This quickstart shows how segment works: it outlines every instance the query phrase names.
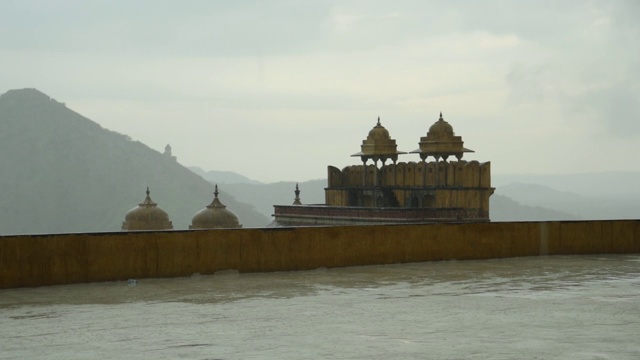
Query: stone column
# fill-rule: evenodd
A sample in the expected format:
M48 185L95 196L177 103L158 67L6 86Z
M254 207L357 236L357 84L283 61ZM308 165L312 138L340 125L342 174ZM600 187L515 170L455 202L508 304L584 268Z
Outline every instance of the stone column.
M367 171L367 167L366 162L367 164L367 159L363 157L362 159L363 163L363 172L362 179L363 177L363 182L362 184L363 188L366 187L366 180L367 176L366 175Z

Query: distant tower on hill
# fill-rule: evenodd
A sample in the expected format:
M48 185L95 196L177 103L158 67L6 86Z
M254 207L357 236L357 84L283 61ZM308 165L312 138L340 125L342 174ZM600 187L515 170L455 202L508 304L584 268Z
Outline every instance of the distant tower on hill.
M217 185L215 185L214 198L211 204L207 206L194 215L192 219L192 223L189 228L192 229L209 229L232 228L241 228L242 226L239 222L238 218L234 213L227 209L225 205L221 203L218 196L219 194Z
M165 146L165 150L163 155L167 157L168 158L172 159L173 161L177 161L177 157L172 155L172 149L169 143Z
M145 200L136 207L127 212L125 219L122 225L122 230L129 231L152 230L164 230L173 229L172 223L169 219L168 214L155 203L151 200L149 188L147 186L146 196Z

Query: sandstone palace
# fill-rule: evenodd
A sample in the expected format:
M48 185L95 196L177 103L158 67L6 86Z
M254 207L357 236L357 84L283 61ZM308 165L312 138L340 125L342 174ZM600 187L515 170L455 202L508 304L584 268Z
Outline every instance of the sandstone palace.
M387 129L381 125L380 119L362 143L361 151L351 156L360 158L362 164L349 166L341 170L332 166L328 166L328 185L325 189L325 205L302 205L297 187L295 203L289 206L275 205L273 226L340 225L355 224L461 222L489 222L489 199L495 190L491 186L490 162L462 161L463 153L474 152L464 147L460 136L456 136L451 125L440 115L439 119L430 127L426 136L420 138L418 149L410 152L419 156L419 162L398 162L398 157L408 154L397 150L396 140L392 139Z

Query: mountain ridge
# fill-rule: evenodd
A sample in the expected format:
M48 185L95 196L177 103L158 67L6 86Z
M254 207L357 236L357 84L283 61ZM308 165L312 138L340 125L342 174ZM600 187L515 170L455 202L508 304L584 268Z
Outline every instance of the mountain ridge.
M8 90L0 96L0 188L4 189L0 201L0 234L118 231L127 212L143 200L145 188L149 185L152 198L169 213L175 229L187 229L192 216L211 202L214 182L222 183L220 199L238 216L245 227L267 226L275 205L285 205L293 203L295 182L262 183L231 171L205 170L195 167L187 168L171 158L126 135L106 129L37 89ZM491 221L562 220L630 218L640 218L635 182L640 176L637 172L542 175L517 174L492 176L497 189L491 201ZM324 203L325 178L299 183L303 204ZM623 199L614 196L608 199L609 194L619 194ZM541 183L526 183L538 179ZM555 181L561 189L553 187Z
M266 216L271 216L273 212L273 205L289 205L293 202L295 186L299 185L301 200L303 204L321 204L325 203L324 190L327 184L327 179L317 179L298 183L294 182L280 182L264 184L228 184L224 187L240 201L251 201L257 210ZM506 196L496 193L490 199L490 215L491 221L544 221L567 220L579 220L583 218L569 211L561 211L548 206L532 205L518 201Z
M636 171L594 171L592 172L585 172L562 174L500 174L492 175L492 183L498 188L515 183L543 185L554 189L558 191L568 191L585 197L596 198L621 199L627 199L630 197L640 199L640 189L637 185L640 181L640 172Z
M0 188L5 190L0 205L0 234L119 231L126 212L134 207L144 199L146 186L150 187L152 199L168 213L176 229L187 229L192 216L212 201L213 185L174 160L125 135L105 129L89 119L69 109L62 103L35 89L9 90L0 96L0 167L3 171L0 177ZM250 205L238 202L222 188L220 199L232 211L236 213L245 227L266 226L269 220Z
M201 168L197 166L188 166L187 168L202 177L206 180L214 184L262 184L262 182L252 179L238 173L232 171L212 170L206 171Z

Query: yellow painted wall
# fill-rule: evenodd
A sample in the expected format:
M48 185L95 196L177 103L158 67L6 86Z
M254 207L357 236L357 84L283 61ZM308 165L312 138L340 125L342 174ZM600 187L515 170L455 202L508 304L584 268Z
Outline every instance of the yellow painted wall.
M180 231L16 236L0 237L0 288L26 287L61 284L121 280L137 278L189 276L194 273L209 274L222 270L235 269L241 272L258 272L304 270L322 267L335 267L458 259L458 260L565 254L640 253L640 220L615 220L610 221L542 222L452 224L354 226Z

